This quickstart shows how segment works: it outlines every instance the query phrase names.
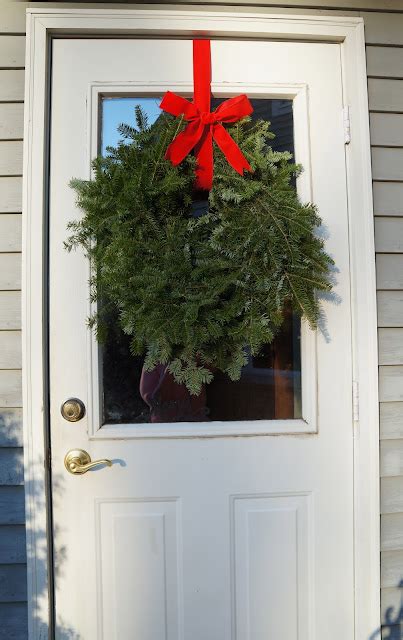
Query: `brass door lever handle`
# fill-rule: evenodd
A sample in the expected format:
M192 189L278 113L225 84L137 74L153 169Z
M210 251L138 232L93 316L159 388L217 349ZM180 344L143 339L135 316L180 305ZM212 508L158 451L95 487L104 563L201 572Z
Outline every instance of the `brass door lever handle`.
M65 455L64 462L65 466L68 472L74 475L80 475L85 473L96 466L103 465L112 466L112 461L107 459L103 459L92 461L90 455L86 451L79 449L71 450Z

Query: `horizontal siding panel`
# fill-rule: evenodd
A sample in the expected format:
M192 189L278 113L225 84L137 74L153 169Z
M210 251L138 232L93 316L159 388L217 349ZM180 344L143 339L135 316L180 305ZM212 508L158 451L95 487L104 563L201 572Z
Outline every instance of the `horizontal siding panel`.
M17 33L24 34L26 29L26 14L25 16L26 8L30 5L26 2L9 2L3 4L0 13L0 33Z
M381 489L381 514L403 512L403 477L396 477L382 478L380 483Z
M0 176L18 176L22 175L23 151L23 141L0 141Z
M370 116L371 145L390 146L403 146L403 114L373 113Z
M403 513L398 513L394 514L386 514L381 517L381 551L398 550L403 550Z
M363 13L362 15L364 19L365 27L365 39L367 44L394 44L399 45L403 44L403 15L388 13L381 13L375 12L373 13ZM391 5L396 7L396 2ZM385 9L387 8L385 4Z
M399 476L403 474L403 440L383 440L380 444L380 473L381 477Z
M0 213L20 213L22 210L22 178L18 177L0 177Z
M385 551L381 553L381 587L397 587L402 579L403 573L403 550L395 550L393 551Z
M373 148L371 153L372 157L372 175L374 180L403 180L403 149L381 148ZM0 155L1 153L1 147L0 149Z
M0 140L11 139L23 139L24 119L24 105L20 103L12 104L0 104Z
M377 295L378 327L403 327L403 291L379 291Z
M6 101L10 102L17 101L22 101L24 98L24 84L25 72L22 70L0 70L0 101Z
M13 525L9 526L0 526L0 564L7 564L26 563L26 544L25 527L22 525Z
M401 590L397 588L385 588L381 590L381 617L382 621L384 621L391 618L390 613L388 614L388 618L386 618L387 612L389 608L392 612L392 621L399 613L401 601ZM395 636L389 637L389 640L393 640L394 637L400 640L398 634Z
M18 602L14 603L0 603L0 620L2 621L0 627L0 640L27 640L28 636L28 623L27 604L22 602Z
M403 401L403 366L379 366L379 398L381 402L398 401Z
M25 63L25 37L18 35L9 35L11 36L2 35L0 38L0 67L24 67Z
M25 520L25 505L24 486L0 486L0 525L24 524Z
M379 364L384 365L398 365L403 364L403 328L380 328L378 331L379 357Z
M0 485L4 486L7 485L22 485L24 481L23 454L23 450L21 447L15 448L0 448Z
M398 439L403 438L403 402L389 402L385 403L380 403L380 436L382 440L387 439Z
M16 369L21 368L21 331L0 331L0 369Z
M0 409L0 447L20 447L23 443L23 432L22 413L22 409L14 408L16 409L4 409Z
M374 204L374 213L378 216L403 216L403 183L383 182L374 182L373 186Z
M383 621L383 625L381 628L381 640L392 640L396 638L400 640L399 635L400 637L400 623L394 624L392 622L386 623L388 619Z
M21 293L16 291L0 291L0 330L8 330L21 329Z
M26 565L13 564L15 565L0 565L0 602L12 602L14 601L19 602L26 601L27 597L27 586Z
M403 48L367 46L366 50L367 62L367 72L368 76L403 78Z
M400 630L400 626L398 625L386 624L385 620L383 623L385 625L381 627L381 637L380 635L381 640L391 640L395 638L399 638Z
M17 290L21 288L21 253L0 253L0 290Z
M0 214L0 252L12 252L21 251L22 237L22 218L21 214Z
M377 252L390 253L403 253L403 218L391 217L375 217L375 247Z
M18 408L22 407L21 371L17 370L0 370L0 407L5 408L12 407Z
M395 112L403 112L403 80L375 79L368 79L368 88L369 104L370 110L376 111Z
M400 624L396 624L396 625L389 623L387 624L385 620L383 623L384 626L381 627L380 636L381 640L391 640L395 638L400 640L399 636L400 634Z
M395 289L403 289L403 254L378 254L376 258L377 288L382 290Z

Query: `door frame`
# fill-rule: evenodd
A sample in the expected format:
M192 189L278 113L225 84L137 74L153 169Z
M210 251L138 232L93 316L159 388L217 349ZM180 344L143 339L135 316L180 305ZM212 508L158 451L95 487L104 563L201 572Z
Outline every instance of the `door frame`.
M23 192L23 399L28 576L29 640L40 640L52 632L52 577L51 506L48 371L47 248L49 124L49 90L51 71L51 42L54 37L112 36L116 37L174 35L191 38L198 34L213 37L250 38L336 42L341 44L344 105L349 107L351 122L351 141L346 144L346 174L349 208L349 214L353 364L352 417L354 433L354 503L355 633L357 639L367 638L380 627L379 456L377 327L374 233L366 63L363 18L269 13L265 10L252 12L189 7L174 5L161 8L100 9L88 8L27 8L27 28ZM358 390L364 401L359 403Z

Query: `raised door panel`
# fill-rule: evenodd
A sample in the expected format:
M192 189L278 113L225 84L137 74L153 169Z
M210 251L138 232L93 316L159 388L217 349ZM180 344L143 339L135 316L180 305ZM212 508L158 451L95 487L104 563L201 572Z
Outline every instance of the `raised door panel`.
M162 500L145 500L99 501L97 507L98 531L98 589L102 600L99 636L114 640L137 638L144 640L179 640L183 637L182 632L183 613L182 608L182 581L180 535L181 530L180 513L180 502L174 499Z
M244 640L266 638L280 638L284 640L309 640L313 598L313 587L310 572L311 555L310 544L313 532L310 528L310 495L275 495L235 496L232 501L234 577L235 620L236 640Z

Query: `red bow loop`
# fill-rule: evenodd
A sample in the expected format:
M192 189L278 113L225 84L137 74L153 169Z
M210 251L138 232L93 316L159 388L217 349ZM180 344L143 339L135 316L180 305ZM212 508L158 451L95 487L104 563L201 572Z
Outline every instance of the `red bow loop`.
M198 118L200 114L199 110L195 104L184 98L170 91L167 91L164 96L160 105L160 108L165 111L176 117L183 115L185 120L189 121L192 119Z
M160 105L161 109L177 117L182 115L188 123L185 129L172 141L167 150L165 157L176 166L194 149L197 158L196 179L196 188L204 190L211 190L213 174L213 138L233 168L242 175L245 170L252 171L251 167L238 146L221 123L234 123L252 113L253 107L245 94L238 95L221 103L214 112L210 112L211 84L211 71L210 40L197 40L193 43L194 59L194 103L167 90Z
M229 99L220 104L215 111L215 114L218 121L228 123L233 123L249 115L253 112L253 108L249 100L245 94L241 94Z

